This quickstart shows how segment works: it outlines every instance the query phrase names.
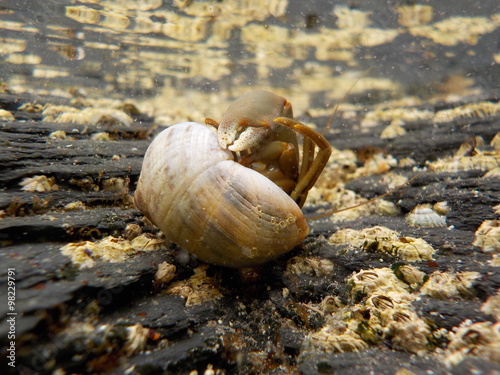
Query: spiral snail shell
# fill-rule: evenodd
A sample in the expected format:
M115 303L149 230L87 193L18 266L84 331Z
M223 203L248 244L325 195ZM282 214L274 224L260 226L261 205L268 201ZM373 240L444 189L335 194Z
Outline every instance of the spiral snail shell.
M302 241L308 233L308 227L302 211L294 200L273 182L256 171L246 167L235 161L233 152L220 146L217 133L211 127L193 122L187 122L174 125L164 130L156 137L147 150L134 198L137 208L164 233L166 237L204 262L236 268L262 264L292 249Z

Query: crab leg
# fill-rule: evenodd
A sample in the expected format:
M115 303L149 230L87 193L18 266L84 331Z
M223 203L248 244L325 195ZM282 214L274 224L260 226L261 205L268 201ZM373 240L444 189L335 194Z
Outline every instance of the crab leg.
M302 135L304 139L303 148L303 159L300 170L299 179L295 188L290 195L297 203L301 207L304 205L308 192L314 184L323 170L331 154L332 149L328 141L319 133L305 125L293 119L284 117L279 117L273 120L278 124L293 129ZM318 146L318 151L314 157L315 147Z

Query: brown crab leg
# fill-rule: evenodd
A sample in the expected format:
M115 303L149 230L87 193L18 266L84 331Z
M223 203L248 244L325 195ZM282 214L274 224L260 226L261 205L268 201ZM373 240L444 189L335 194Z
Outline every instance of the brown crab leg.
M220 124L216 121L210 118L205 118L205 124L209 126L213 126L214 128L218 129L219 125Z
M293 119L284 117L278 117L273 121L280 125L288 127L300 133L304 138L304 143L303 160L298 182L294 190L290 195L297 203L301 208L306 200L308 191L310 190L320 175L329 159L332 149L328 141L319 133L305 125ZM314 145L318 146L318 152L313 157L315 149Z

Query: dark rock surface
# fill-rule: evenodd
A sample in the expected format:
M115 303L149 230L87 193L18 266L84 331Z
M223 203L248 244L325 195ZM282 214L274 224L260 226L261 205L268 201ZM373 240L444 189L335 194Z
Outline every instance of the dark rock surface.
M423 172L409 184L385 199L395 202L404 214L420 203L447 201L450 207L446 228L409 227L402 216L367 216L350 222L332 223L327 218L311 222L312 232L300 246L284 256L244 276L235 270L211 266L205 272L222 296L189 307L181 296L164 293L167 286L156 283L154 276L160 263L167 261L178 266L174 282L189 280L199 263L192 259L188 264L180 261L179 250L173 244L163 250L139 252L119 264L97 259L94 268L80 269L59 250L69 242L95 241L108 235L121 236L127 224L138 224L144 231L155 232L141 221L142 215L132 207L130 198L139 174L142 157L151 139L158 131L147 117L136 116L133 125L83 125L41 121L41 115L14 110L20 100L12 95L0 94L0 106L12 110L16 120L0 124L0 209L4 211L0 224L0 262L3 266L0 285L0 298L6 302L7 268L15 269L16 301L16 337L18 369L24 374L39 373L50 374L59 369L72 373L186 374L193 370L219 369L227 373L394 374L403 369L412 374L493 374L500 371L500 366L476 354L449 368L444 367L442 351L449 342L445 337L423 356L396 348L389 337L355 352L306 352L303 343L307 336L328 324L328 316L317 305L327 296L337 296L347 309L354 306L347 280L353 273L408 263L391 255L358 251L345 251L322 240L341 228L361 229L380 225L426 241L436 249L434 260L410 263L428 276L437 271L454 273L468 271L479 273L467 294L443 299L422 297L412 303L414 309L436 332L441 329L451 331L467 320L474 322L496 322L494 317L480 311L481 305L499 290L500 270L488 264L492 256L472 245L474 233L482 222L497 218L491 207L500 204L500 182L498 177L483 178L485 171ZM369 147L377 147L398 158L413 157L418 166L449 155L471 136L482 136L487 145L500 130L499 117L486 116L466 122L453 120L436 128L432 122L421 122L405 135L388 141L379 139L380 128L374 127L361 138L353 138L348 131L327 136L334 146L356 150ZM286 270L295 256L331 260L335 271L324 275L303 273L298 276ZM351 181L347 186L368 199L384 193L383 176L372 176ZM19 185L23 178L43 175L54 178L59 187L57 191L23 192ZM139 351L130 350L130 328L139 324L147 330L147 339ZM105 179L120 177L126 183L118 192L105 190ZM103 142L90 139L92 133L103 131L103 127L117 138L113 141ZM0 323L0 343L6 349L9 326L4 318ZM68 138L60 140L48 139L48 133L65 129ZM64 206L73 201L82 201L86 209L65 210ZM409 176L414 174L410 168L398 168L399 173ZM6 316L8 305L1 302L0 315ZM308 215L313 215L317 208L307 206ZM2 367L6 364L6 356L1 354ZM88 183L78 185L74 181L83 179ZM112 160L112 155L120 155L120 160Z

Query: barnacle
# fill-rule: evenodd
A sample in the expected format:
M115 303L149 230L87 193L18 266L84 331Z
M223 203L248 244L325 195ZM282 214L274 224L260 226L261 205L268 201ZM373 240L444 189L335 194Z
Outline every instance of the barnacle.
M490 146L492 146L496 151L500 150L500 133L497 133L493 138L491 142L490 141Z
M378 268L380 269L367 270L363 270L355 274L348 279L347 282L350 287L350 295L352 300L357 301L361 299L366 295L370 295L376 292L381 293L395 292L399 294L407 294L408 285L398 279L392 270L388 268Z
M69 180L69 184L74 185L83 190L90 190L97 191L99 190L99 186L93 182L95 181L90 177L85 177L80 179L73 178Z
M159 250L166 247L166 241L161 238L155 235L148 233L144 233L134 237L131 241L131 246L137 250L144 251Z
M447 202L445 201L441 201L443 202L438 202L434 204L433 209L434 211L440 215L444 216L445 215L450 211L450 208Z
M435 114L434 121L439 123L451 121L461 118L479 118L487 116L494 116L500 114L500 103L484 102L479 102L456 107L451 109L447 109L439 111Z
M55 177L48 177L44 175L39 175L28 178L23 179L20 183L23 191L32 192L43 192L57 190L60 188L55 182Z
M100 241L94 242L90 241L86 241L74 243L70 243L62 247L61 250L63 254L70 257L73 263L80 265L80 268L92 268L95 264L95 259L101 258L106 261L115 262L123 262L126 258L127 255L131 254L135 251L131 246L129 241L109 236Z
M497 205L493 207L492 208L495 213L499 215L500 215L500 204Z
M485 252L489 252L493 254L493 258L492 265L500 265L500 220L485 220L478 229L475 234L475 239L473 245L481 248Z
M118 177L111 177L113 178L106 179L101 182L103 190L115 193L122 193L127 191L128 189L128 181L126 178Z
M386 335L391 338L391 340L394 346L414 353L421 354L427 352L430 348L430 338L432 338L432 333L430 327L423 320L419 318L415 312L408 309L405 309L400 311L396 310L391 315L391 320L387 325L387 331Z
M218 290L216 280L212 277L207 276L206 273L207 265L203 265L194 269L194 275L188 279L175 282L169 285L169 286L165 291L166 294L180 295L186 299L186 306L190 306L200 304L206 301L222 298L222 293Z
M12 113L6 110L2 109L0 109L0 121L14 121L15 119L15 118L12 114Z
M433 24L410 27L409 32L413 35L428 38L437 43L447 46L454 46L461 43L475 45L480 37L485 34L490 32L496 28L495 22L487 17L473 17L458 16L447 18Z
M400 265L396 267L394 271L396 275L413 289L417 289L424 283L427 278L426 274L415 267L410 265Z
M398 21L400 25L407 27L411 27L420 26L428 23L432 21L433 15L433 7L428 5L414 4L401 6L396 7L396 10L399 14Z
M127 225L122 234L122 236L128 240L131 240L142 234L142 228L137 224L132 224L134 223L130 224L127 224Z
M337 17L337 26L341 29L359 28L360 29L365 27L370 24L370 12L364 11L357 9L352 9L346 6L339 5L334 7L334 13Z
M406 132L405 128L401 126L401 121L394 120L391 124L386 127L381 133L380 136L381 139L392 139L402 135L406 134Z
M381 153L376 153L372 157L365 161L364 165L360 168L356 169L355 173L353 174L353 178L358 178L375 174L382 174L388 172L392 168L397 166L397 160L393 156L389 155L384 155Z
M176 266L167 262L162 262L162 263L158 265L158 269L156 273L155 274L155 281L159 283L165 283L165 284L172 280L176 275Z
M339 297L330 295L326 295L323 299L319 304L319 308L323 313L324 314L330 314L337 311L342 305L342 303Z
M446 225L445 217L440 215L432 209L430 204L419 204L407 215L405 219L410 225L420 227L445 227Z
M484 178L500 178L500 166L498 167L496 167L488 171L483 177Z
M398 163L398 166L402 168L407 167L412 167L416 165L416 161L413 158L409 157L405 157L407 158L400 159Z
M472 286L473 282L481 276L478 272L467 271L456 273L441 272L437 271L429 276L427 281L423 285L420 290L421 294L426 294L437 299L444 299L461 296L470 297L474 295L474 292Z
M145 348L148 339L150 334L150 328L144 327L139 323L135 324L135 325L127 327L127 340L124 348L127 355L132 355L141 351Z
M48 105L43 109L42 114L44 117L44 121L52 121L54 120L54 116L57 116L63 113L70 113L68 112L78 113L80 110L74 107L63 105Z
M472 356L482 358L494 363L500 363L500 323L482 322L473 323L470 321L464 321L455 332L450 333L450 342L445 353L444 363L449 367L456 365L464 359Z
M296 274L294 275L307 274L313 276L325 276L329 274L334 269L334 265L330 260L326 259L320 259L313 257L301 257L297 256L290 259L287 263L286 272L289 273Z
M82 210L86 208L85 204L83 202L79 201L74 201L76 202L71 202L65 205L63 208L64 211L69 211Z
M408 261L431 260L435 251L424 239L409 237L403 237L397 232L384 227L377 226L370 228L366 228L360 231L353 230L348 228L339 230L328 239L329 243L335 245L344 245L351 249L357 249L371 252L376 251L398 257Z
M383 175L380 182L383 185L387 185L388 190L389 189L393 189L404 184L408 181L408 178L402 175L391 172L390 172Z
M485 301L481 307L481 311L485 313L493 316L498 321L500 321L500 288L495 295L491 296Z
M398 206L394 203L383 199L380 199L375 202L376 204L376 212L378 215L385 216L395 216L400 215L401 211Z
M475 239L473 243L474 247L475 246L481 247L484 252L500 253L500 220L485 220L478 229L475 234Z
M305 339L302 346L302 350L304 353L322 351L328 353L335 352L340 353L345 352L358 351L368 346L360 337L357 333L343 325L339 324L340 325L327 325L320 330L309 334Z
M97 141L112 141L113 139L113 137L107 132L100 132L92 134L91 139Z
M33 113L37 113L42 111L45 107L44 105L37 103L31 103L27 102L29 103L25 103L18 108L19 111L23 111Z
M50 139L66 139L67 137L66 132L61 130L57 131L55 131L50 133L49 136Z

